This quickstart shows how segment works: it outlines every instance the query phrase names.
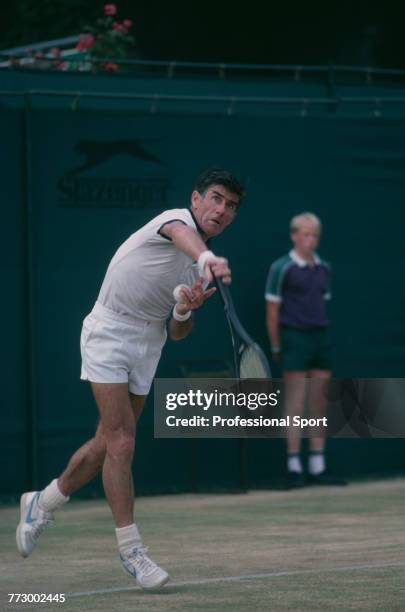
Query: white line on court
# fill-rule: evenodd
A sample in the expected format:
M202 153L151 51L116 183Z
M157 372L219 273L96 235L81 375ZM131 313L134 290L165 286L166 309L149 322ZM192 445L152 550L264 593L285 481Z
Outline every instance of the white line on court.
M164 589L172 587L194 586L219 583L224 582L238 582L238 581L301 575L310 574L320 574L336 572L361 571L366 571L372 569L379 569L401 567L405 567L405 562L400 562L359 565L340 566L333 568L284 571L262 573L247 575L229 576L201 579L179 582L170 582ZM101 589L90 591L86 591L68 594L69 598L78 597L91 596L121 592L140 590L140 587L134 586L129 587L120 587Z

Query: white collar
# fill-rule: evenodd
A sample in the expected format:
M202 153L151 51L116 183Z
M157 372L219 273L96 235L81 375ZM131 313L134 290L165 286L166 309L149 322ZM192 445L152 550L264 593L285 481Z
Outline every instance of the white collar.
M294 262L300 267L304 267L310 264L309 263L301 257L294 249L290 249L289 255ZM317 254L318 253L314 253L314 263L318 266L321 261L321 260Z

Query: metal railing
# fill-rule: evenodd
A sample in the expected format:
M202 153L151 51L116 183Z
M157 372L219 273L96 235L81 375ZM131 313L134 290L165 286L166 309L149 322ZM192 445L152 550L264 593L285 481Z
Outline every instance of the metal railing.
M324 65L278 64L246 64L240 63L204 62L127 59L110 57L104 58L75 58L75 47L62 50L62 58L95 67L108 63L113 63L125 69L125 74L135 74L157 72L168 79L190 73L196 76L206 73L213 77L222 79L240 76L272 78L286 76L290 76L293 80L298 81L310 78L317 78L326 81L349 78L355 78L359 81L369 83L379 80L392 80L405 81L405 70L368 66L358 66L334 64ZM27 67L31 61L35 69L35 60L31 57L26 58L29 51L46 51L61 43L76 44L78 37L73 36L65 39L59 39L17 48L0 51L0 58L3 62L2 68L6 68L7 61L12 57L26 59Z
M245 107L249 105L262 105L270 107L281 106L297 106L303 109L322 106L335 111L339 108L346 105L363 106L368 105L378 110L373 114L379 114L383 106L394 105L405 106L405 95L389 96L345 96L333 91L328 95L320 97L284 96L207 95L179 94L166 94L153 92L141 93L99 92L94 91L37 89L25 91L13 90L0 90L0 97L13 97L24 98L26 103L36 97L61 98L71 99L70 106L71 110L78 110L82 101L87 100L136 101L150 103L149 112L157 112L159 103L163 106L172 103L186 103L190 104L197 103L208 105L218 104L223 105L222 114L231 115L237 112L237 107Z

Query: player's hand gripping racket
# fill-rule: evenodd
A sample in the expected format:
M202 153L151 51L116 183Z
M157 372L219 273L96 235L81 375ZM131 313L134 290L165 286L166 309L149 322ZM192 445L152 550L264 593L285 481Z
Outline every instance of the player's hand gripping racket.
M267 359L263 351L260 347L247 333L238 319L228 287L224 284L220 278L213 277L219 292L229 327L233 346L235 374L237 378L246 379L267 379L271 378L271 370Z

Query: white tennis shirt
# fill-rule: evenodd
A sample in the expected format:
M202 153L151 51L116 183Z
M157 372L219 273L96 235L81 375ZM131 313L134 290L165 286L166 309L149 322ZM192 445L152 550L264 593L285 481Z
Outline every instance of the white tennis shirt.
M159 233L162 226L169 222L180 221L197 231L199 230L190 210L185 208L168 210L157 216L133 234L120 246L109 264L98 298L102 305L118 314L133 316L148 320L163 320L167 319L174 305L173 290L180 283L191 285L198 277L198 268L194 261L174 245L170 238L164 236Z

